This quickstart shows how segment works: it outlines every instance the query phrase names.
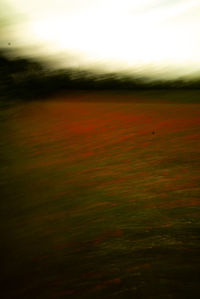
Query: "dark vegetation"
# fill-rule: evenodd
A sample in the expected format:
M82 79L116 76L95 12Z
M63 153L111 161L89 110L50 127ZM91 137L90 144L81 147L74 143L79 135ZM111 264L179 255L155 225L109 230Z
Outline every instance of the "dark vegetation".
M200 80L186 81L182 79L179 79L175 81L151 81L144 78L139 78L126 75L120 75L116 73L112 73L99 75L89 71L70 69L60 70L54 71L47 68L40 62L25 58L20 58L10 59L0 50L0 90L1 98L12 99L18 98L25 99L32 99L44 97L47 97L60 91L79 90L134 90L170 89L200 89Z

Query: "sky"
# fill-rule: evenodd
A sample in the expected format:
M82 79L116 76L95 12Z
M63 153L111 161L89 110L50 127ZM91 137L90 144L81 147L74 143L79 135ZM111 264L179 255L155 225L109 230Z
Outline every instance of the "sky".
M175 78L183 76L190 78L200 75L200 0L55 0L3 0L1 14L4 18L0 25L3 29L0 39L1 46L6 48L11 40L11 46L25 55L40 57L50 60L57 67L91 68L95 70L108 72L117 71L162 78Z

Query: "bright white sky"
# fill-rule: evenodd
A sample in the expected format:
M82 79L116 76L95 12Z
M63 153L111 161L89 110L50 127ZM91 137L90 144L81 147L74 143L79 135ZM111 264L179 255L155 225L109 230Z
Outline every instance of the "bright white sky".
M148 75L170 76L189 75L200 71L200 0L32 0L7 0L6 3L19 15L23 15L22 19L9 29L10 36L17 46L22 47L29 55L40 55L48 57L52 56L57 59L59 65L81 67L103 67L106 71L123 70L137 72Z

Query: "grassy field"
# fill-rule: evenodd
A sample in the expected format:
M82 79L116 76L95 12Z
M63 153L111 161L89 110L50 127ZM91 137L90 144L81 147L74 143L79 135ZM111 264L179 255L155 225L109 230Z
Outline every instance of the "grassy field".
M200 291L200 171L200 92L196 91L152 91L132 93L95 92L62 96L43 101L21 102L3 107L0 113L1 144L0 149L1 168L0 173L1 195L1 254L3 261L1 280L3 285L1 298L145 298L198 298Z

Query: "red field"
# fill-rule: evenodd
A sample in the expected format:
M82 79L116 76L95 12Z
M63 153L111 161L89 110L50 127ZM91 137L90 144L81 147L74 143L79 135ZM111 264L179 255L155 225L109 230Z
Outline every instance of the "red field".
M5 298L86 298L197 298L199 293L200 255L199 229L200 225L200 108L199 103L174 101L161 96L154 100L146 96L138 97L133 95L99 94L90 93L64 98L59 97L53 100L22 103L5 108L1 112L0 126L3 133L0 151L2 159L1 181L2 197L2 209L1 223L3 236L4 272L2 276Z

